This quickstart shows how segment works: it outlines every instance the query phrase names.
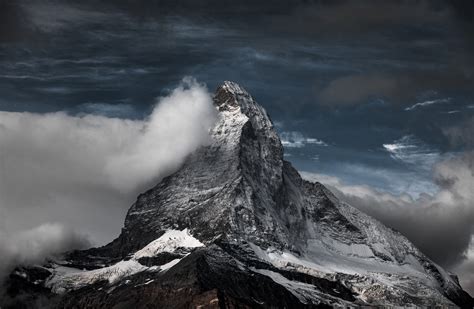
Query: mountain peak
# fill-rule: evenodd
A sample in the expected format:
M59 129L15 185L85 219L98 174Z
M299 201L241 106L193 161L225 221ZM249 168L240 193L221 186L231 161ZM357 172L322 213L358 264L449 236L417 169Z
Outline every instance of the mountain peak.
M275 207L283 179L283 150L280 140L266 111L238 83L226 82L216 90L214 101L219 110L217 123L210 133L212 142L192 155L178 172L164 179L160 184L141 195L128 212L122 234L118 240L120 254L127 254L141 247L168 229L182 229L187 228L202 241L208 243L217 238L250 240L257 243L266 243L269 236L275 240L275 245L289 242L285 234L275 229L281 229L275 214L265 219L268 214L263 210ZM170 202L163 204L157 200L167 200Z
M236 83L231 81L225 81L222 85L217 88L214 97L214 103L220 112L227 111L234 111L239 109L241 113L248 117L252 122L256 128L265 128L273 130L273 124L264 108L256 102L256 101L243 87Z
M230 81L226 81L218 87L215 93L214 100L215 105L219 108L220 111L227 110L234 108L241 107L244 102L240 97L247 97L247 98L251 97L249 93L238 84L234 82Z
M107 246L68 254L66 260L43 268L44 278L35 282L51 293L63 292L62 307L99 307L106 303L109 308L119 304L126 307L144 308L152 304L157 307L186 307L211 304L215 307L284 307L304 308L323 306L349 307L368 306L472 306L472 299L448 273L431 261L403 236L384 226L379 222L338 199L324 185L303 180L290 163L283 160L283 147L267 113L240 85L225 81L216 91L214 101L219 111L217 123L210 133L212 142L191 155L179 170L139 196L128 212L121 235ZM15 280L28 280L28 272L39 272L35 269L26 271Z

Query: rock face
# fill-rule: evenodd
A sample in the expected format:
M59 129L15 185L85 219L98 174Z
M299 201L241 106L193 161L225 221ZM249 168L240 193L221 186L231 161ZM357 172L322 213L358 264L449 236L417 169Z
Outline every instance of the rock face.
M220 116L211 134L212 143L192 154L179 171L164 179L156 186L139 196L128 212L121 235L104 247L68 253L64 260L51 262L42 266L19 267L11 275L6 287L9 297L4 302L4 307L23 305L27 307L47 302L58 308L165 308L204 307L208 308L261 307L302 308L344 306L439 306L472 308L474 301L459 285L456 278L428 259L403 236L339 200L321 184L304 181L291 164L283 160L283 148L268 115L243 88L233 82L226 82L217 90L214 100Z

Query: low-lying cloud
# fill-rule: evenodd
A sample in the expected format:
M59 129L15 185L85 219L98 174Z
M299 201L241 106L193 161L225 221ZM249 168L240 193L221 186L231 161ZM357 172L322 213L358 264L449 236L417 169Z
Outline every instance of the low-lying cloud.
M43 114L0 112L0 224L0 260L28 261L87 244L87 235L93 243L103 243L111 240L118 234L126 211L138 193L177 169L191 152L210 141L209 130L216 120L216 111L212 103L212 98L206 87L187 77L182 83L167 96L159 99L151 114L144 120L128 120L94 115L72 116L62 112Z
M61 224L57 223L45 223L31 229L14 233L2 232L0 229L0 246L2 249L0 269L0 275L15 265L13 264L27 264L40 262L47 257L62 253L68 250L86 248L90 246L90 242L86 236L77 234L72 228L68 228Z

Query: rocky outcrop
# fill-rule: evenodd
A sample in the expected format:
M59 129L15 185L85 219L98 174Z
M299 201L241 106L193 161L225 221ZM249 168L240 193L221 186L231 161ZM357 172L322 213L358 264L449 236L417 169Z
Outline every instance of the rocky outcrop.
M472 299L449 274L426 257L403 236L339 200L321 184L304 181L290 163L283 160L283 148L271 121L263 108L240 86L226 81L217 91L214 100L220 116L211 133L212 143L193 153L179 170L139 196L128 212L120 237L104 247L69 253L63 261L56 261L42 268L50 274L36 284L45 290L44 297L57 301L56 306L62 308L92 308L235 307L280 307L303 308L331 306L363 306L367 305L473 307ZM29 281L29 269L19 268L20 280Z

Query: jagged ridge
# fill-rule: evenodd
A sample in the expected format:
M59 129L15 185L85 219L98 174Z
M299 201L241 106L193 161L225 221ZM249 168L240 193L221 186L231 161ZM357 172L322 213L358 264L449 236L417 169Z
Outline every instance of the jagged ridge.
M418 305L471 306L472 300L448 274L417 250L406 238L339 200L321 184L304 181L290 163L283 160L283 148L270 119L263 108L240 86L226 81L216 92L214 101L220 117L211 133L212 143L191 155L180 170L164 179L155 187L140 195L127 214L121 235L110 244L101 248L71 253L65 262L45 267L52 274L41 283L52 289L65 288L65 294L58 306L68 307L72 304L98 306L102 301L111 306L125 301L127 306L142 307L152 304L177 307L203 304L218 306L264 306L309 307L325 305ZM206 247L200 248L182 246L155 253L140 260L135 253L154 241L160 243L171 231L184 231ZM99 270L64 276L64 266ZM110 273L114 273L114 280L110 281ZM76 285L85 280L86 285Z

